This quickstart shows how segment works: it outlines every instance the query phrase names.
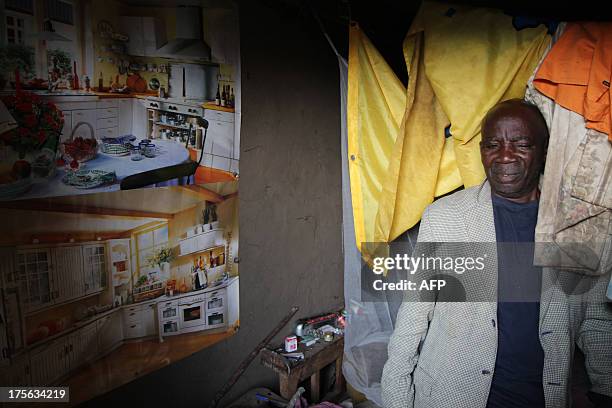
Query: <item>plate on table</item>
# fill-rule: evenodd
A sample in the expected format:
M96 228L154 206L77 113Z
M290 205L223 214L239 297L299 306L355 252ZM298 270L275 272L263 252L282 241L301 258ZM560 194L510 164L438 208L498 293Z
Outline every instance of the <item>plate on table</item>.
M108 155L113 156L125 156L130 154L130 150L128 144L132 141L136 139L135 136L129 135L115 138L106 138L102 139L102 152Z
M65 174L61 181L65 184L80 189L89 189L98 187L104 184L114 182L116 179L116 175L114 172L92 169L94 170L85 170L71 171Z

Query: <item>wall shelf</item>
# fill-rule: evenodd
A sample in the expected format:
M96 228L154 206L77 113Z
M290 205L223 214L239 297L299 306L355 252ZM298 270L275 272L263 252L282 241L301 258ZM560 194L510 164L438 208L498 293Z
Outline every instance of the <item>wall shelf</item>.
M221 248L225 248L225 245L221 244L222 245L217 245L210 247L202 249L195 250L194 252L185 253L183 254L179 254L178 257L181 257L196 254L207 252L208 252L215 249Z

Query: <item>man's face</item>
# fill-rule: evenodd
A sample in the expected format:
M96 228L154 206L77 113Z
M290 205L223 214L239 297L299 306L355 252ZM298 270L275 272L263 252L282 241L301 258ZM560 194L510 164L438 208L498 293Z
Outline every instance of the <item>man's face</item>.
M493 192L502 197L519 202L526 202L537 198L537 190L539 175L543 165L545 157L546 134L538 130L534 113L523 107L506 107L496 110L487 121L482 131L482 140L480 144L482 162Z

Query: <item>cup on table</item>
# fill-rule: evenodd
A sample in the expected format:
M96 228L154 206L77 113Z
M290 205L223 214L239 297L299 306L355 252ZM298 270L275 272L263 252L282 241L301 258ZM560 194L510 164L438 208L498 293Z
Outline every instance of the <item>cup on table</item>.
M136 161L142 160L144 158L141 152L141 151L140 147L135 147L130 150L131 160Z

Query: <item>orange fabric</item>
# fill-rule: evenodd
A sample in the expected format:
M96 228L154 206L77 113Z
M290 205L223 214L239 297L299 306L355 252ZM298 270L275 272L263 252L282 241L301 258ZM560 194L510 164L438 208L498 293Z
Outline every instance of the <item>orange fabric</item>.
M543 62L534 79L534 86L545 95L551 98L560 105L585 117L586 128L591 128L606 134L612 141L612 128L610 84L612 75L612 23L588 22L590 23L568 23L564 33L551 50Z

